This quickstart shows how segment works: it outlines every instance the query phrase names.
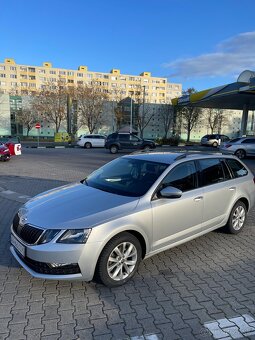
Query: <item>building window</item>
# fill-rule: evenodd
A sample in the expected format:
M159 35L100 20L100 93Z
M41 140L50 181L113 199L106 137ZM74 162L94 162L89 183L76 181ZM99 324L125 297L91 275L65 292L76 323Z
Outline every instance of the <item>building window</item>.
M98 78L102 78L102 74L96 74L95 76Z
M74 80L70 79L68 79L68 83L74 83Z
M29 80L35 80L37 78L34 76L29 75Z
M82 85L83 83L83 81L77 81L78 86L79 85Z
M46 77L39 77L39 80L42 81L46 81Z
M116 83L112 83L111 86L112 87L117 87L117 84Z
M117 77L115 76L111 76L111 80L117 80Z
M50 78L48 79L52 82L56 82L56 78Z
M87 74L88 79L89 78L93 78L93 74Z
M18 86L17 82L11 82L11 86L16 87Z
M74 76L74 72L72 71L68 71L67 74L69 76Z
M26 72L27 71L27 67L21 66L20 67L20 71L25 71Z
M27 75L21 75L21 79L27 79Z
M28 66L28 71L31 72L35 72L35 68L29 67Z
M3 86L7 85L6 84L6 82L2 81L0 81L0 85Z
M59 71L60 76L61 75L65 75L67 73L64 71Z
M1 66L0 64L0 70L5 70L5 66Z
M30 87L34 87L35 89L36 85L35 83L29 83L28 87L29 86Z
M6 75L2 73L0 73L0 77L2 78L6 78Z
M108 75L104 75L103 78L105 79L109 79L109 76Z
M10 78L12 78L17 79L17 75L15 74L10 74Z
M45 74L45 70L43 69L39 69L39 73L41 74Z
M83 73L77 73L77 77L83 77Z
M27 87L27 83L25 82L21 82L21 86L23 87Z
M52 70L50 70L50 74L56 74L56 71Z

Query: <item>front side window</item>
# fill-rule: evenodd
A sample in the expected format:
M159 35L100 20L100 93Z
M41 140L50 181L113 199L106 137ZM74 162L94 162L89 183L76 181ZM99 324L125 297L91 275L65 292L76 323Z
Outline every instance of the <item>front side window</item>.
M250 138L252 139L246 139L241 142L244 144L255 144L255 138Z
M226 159L226 162L229 167L230 168L232 172L234 177L236 178L246 176L248 173L247 169L238 161L234 159Z
M183 192L191 190L197 188L197 180L196 169L195 165L193 161L189 161L178 165L173 169L169 172L169 174L165 177L161 183L161 186L164 187L171 186L177 188Z
M224 181L225 179L224 173L221 161L218 159L204 159L199 161L200 168L202 180L202 186L205 186L218 183Z

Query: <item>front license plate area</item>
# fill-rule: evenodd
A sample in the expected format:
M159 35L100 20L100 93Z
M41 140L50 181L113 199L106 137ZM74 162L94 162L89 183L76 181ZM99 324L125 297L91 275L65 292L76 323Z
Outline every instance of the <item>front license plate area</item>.
M26 247L14 237L15 236L11 234L11 243L16 250L24 257L25 257L26 253Z

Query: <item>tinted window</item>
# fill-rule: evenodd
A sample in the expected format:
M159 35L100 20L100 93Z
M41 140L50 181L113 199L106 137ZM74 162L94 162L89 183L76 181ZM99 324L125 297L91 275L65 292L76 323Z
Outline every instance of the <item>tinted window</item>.
M186 162L176 166L175 168L171 170L161 183L163 187L170 186L172 186L181 190L184 192L190 190L194 189L197 187L197 183L196 170L194 162L193 161L191 162Z
M234 143L239 141L241 138L237 138L230 140L230 142Z
M119 136L119 140L124 141L129 141L129 135L127 134L120 134Z
M255 144L255 138L251 139L246 139L242 141L242 143L249 144Z
M199 160L200 168L201 169L202 183L203 186L209 185L221 182L225 180L222 164L219 159L205 159L203 160Z
M137 137L133 135L130 135L130 140L133 141L137 142L141 140Z
M226 162L231 170L232 170L233 176L236 178L244 176L248 174L248 172L246 168L238 161L233 159L227 159Z

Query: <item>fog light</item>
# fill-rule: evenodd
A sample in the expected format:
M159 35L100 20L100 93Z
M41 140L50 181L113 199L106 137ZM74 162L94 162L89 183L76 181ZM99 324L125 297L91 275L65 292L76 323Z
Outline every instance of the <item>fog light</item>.
M71 263L50 263L50 265L52 268L56 268L70 265L74 265Z

